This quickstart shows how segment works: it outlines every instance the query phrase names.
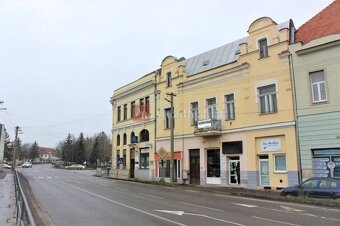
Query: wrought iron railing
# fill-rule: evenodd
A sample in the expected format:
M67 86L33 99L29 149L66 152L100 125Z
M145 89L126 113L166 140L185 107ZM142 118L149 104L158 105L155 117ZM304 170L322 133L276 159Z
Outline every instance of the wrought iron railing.
M213 119L208 119L206 120L202 120L195 123L195 133L200 132L217 131L221 131L221 120Z
M19 179L17 171L15 171L14 182L15 180L15 187L16 207L16 219L17 225L23 226L26 225L34 226L36 225L30 208L25 195L21 186L20 179Z

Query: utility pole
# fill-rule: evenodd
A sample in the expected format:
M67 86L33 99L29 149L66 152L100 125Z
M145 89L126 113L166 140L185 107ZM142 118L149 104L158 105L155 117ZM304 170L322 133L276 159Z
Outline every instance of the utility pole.
M15 139L13 149L13 157L12 166L12 170L15 171L16 163L16 154L18 146L18 133L21 131L19 126L16 126L15 129Z
M174 182L174 112L173 97L177 95L171 92L170 93L166 93L166 95L170 96L170 100L166 99L171 104L170 111L170 125L171 133L170 138L171 142L170 143L170 183L173 184Z

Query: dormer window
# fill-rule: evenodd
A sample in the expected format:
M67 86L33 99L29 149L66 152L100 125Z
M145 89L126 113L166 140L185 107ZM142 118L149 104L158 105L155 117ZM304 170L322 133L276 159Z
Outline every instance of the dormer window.
M268 49L267 40L265 37L264 39L260 39L259 42L259 43L260 59L268 57Z
M172 81L171 72L167 72L166 77L167 87L171 87L172 85Z

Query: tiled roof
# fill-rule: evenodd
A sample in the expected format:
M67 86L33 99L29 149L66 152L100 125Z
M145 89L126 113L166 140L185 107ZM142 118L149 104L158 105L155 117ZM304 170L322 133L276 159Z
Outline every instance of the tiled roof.
M301 26L297 31L295 37L295 42L301 42L305 44L313 40L326 36L334 34L340 34L340 0L336 0L316 15L311 19Z
M39 146L39 151L38 149L39 154L55 154L56 150L54 148L40 147Z

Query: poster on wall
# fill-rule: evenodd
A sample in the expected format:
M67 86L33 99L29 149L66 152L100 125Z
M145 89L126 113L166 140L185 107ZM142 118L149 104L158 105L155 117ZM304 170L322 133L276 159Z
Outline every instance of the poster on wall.
M281 139L279 138L269 138L267 139L262 139L261 142L261 150L265 152L266 151L281 151L282 147L281 149Z

